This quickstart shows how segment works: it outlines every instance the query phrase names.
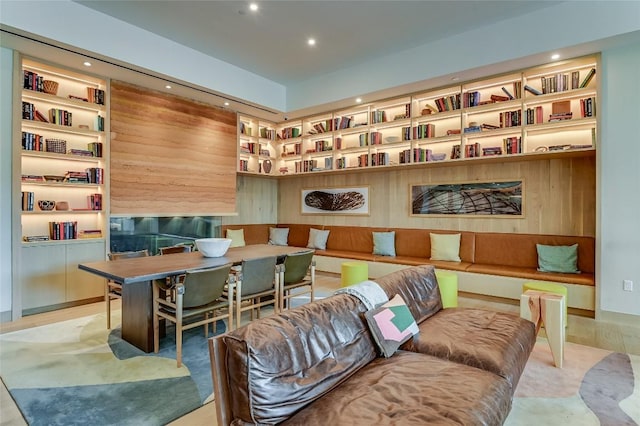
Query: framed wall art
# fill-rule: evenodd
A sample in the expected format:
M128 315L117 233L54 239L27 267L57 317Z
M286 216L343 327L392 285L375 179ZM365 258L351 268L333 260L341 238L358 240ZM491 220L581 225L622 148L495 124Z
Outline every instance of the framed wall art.
M301 198L301 214L308 214L349 215L369 215L369 186L362 187L322 188L314 188L302 189Z
M503 181L435 184L420 184L410 185L410 216L435 215L468 215L476 217L524 217L523 198L523 180L510 180Z

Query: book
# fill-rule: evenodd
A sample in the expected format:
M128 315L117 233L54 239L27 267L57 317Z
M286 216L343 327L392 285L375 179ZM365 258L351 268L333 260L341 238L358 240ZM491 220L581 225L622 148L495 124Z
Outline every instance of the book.
M515 99L513 95L503 86L502 88L501 88L503 92L507 95L510 100L511 100Z
M490 99L498 102L499 101L507 101L511 99L513 99L513 97L504 96L498 95L492 95L491 94ZM507 90L504 88L503 86L503 90Z
M587 87L587 86L595 74L596 73L596 69L594 68L592 68L585 77L583 81L580 85L579 88L583 88Z
M538 90L528 85L525 85L524 88L527 91L537 96L543 94L543 92L541 92Z

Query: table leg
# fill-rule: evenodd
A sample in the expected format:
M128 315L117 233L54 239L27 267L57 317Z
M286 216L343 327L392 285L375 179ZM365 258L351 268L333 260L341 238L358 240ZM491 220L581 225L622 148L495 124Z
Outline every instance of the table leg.
M153 313L152 298L152 283L149 281L144 281L123 285L122 296L122 319L121 326L123 339L142 350L148 353L153 351L153 324L152 317Z

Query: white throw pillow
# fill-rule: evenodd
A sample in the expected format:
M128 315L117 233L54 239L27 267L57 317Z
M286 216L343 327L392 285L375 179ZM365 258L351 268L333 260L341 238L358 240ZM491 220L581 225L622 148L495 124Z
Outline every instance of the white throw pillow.
M431 260L453 261L458 262L462 261L459 254L461 234L440 234L430 233L431 249Z
M269 244L285 246L288 245L288 238L289 228L276 228L270 227L269 230L270 230L269 239Z
M227 229L226 232L226 238L228 238L232 240L230 247L241 247L246 245L244 237L244 230L242 229L232 230L234 229Z
M310 228L309 234L309 238L307 246L309 248L313 248L321 250L326 250L326 246L330 230L321 230Z

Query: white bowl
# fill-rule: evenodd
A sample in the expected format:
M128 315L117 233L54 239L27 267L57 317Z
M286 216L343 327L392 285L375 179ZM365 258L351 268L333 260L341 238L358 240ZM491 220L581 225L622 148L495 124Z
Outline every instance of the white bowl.
M204 238L202 239L196 239L195 242L198 250L206 257L220 257L224 256L228 249L230 245L232 240L227 238Z

